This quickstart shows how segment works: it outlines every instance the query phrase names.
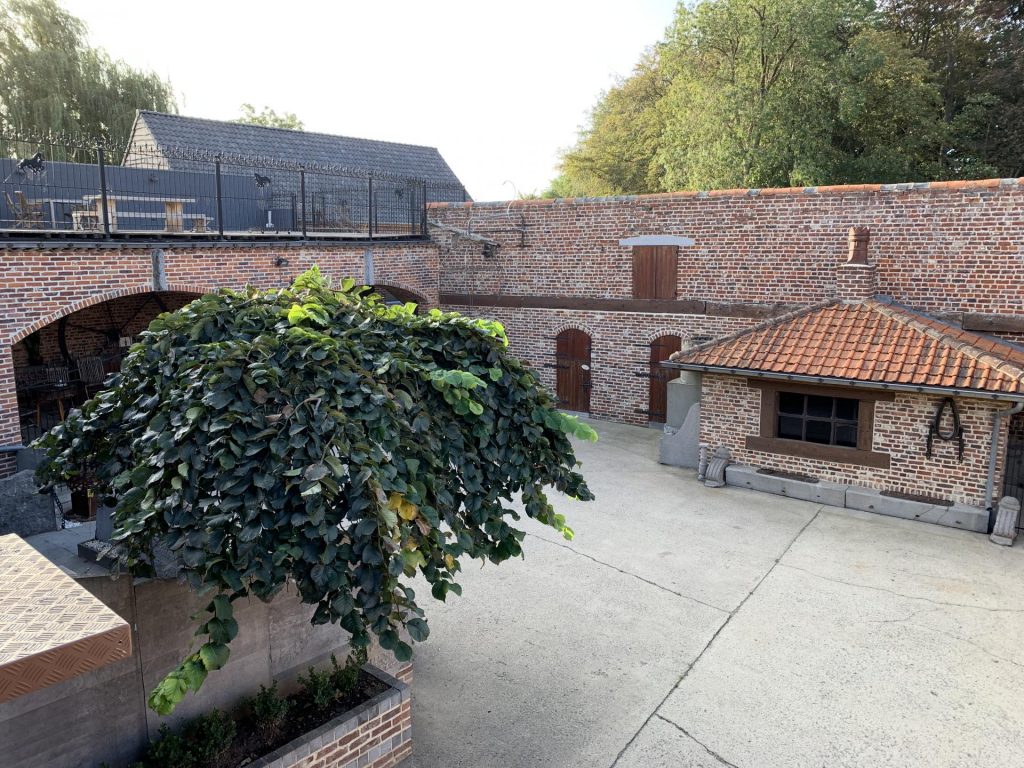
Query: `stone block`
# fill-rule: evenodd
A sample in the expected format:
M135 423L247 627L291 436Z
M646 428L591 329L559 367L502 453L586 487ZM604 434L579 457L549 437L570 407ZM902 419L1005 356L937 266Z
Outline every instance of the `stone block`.
M986 532L988 523L988 514L983 510L961 504L949 506L898 498L884 495L879 490L853 486L849 486L846 495L846 506L850 508L895 517L920 521L978 532Z
M803 500L840 507L845 505L847 486L820 480L814 483L773 475L760 473L756 467L733 464L726 469L726 484L738 486Z
M1012 546L1017 535L1017 528L1021 510L1021 505L1019 500L1013 497L1005 496L998 502L996 520L990 538L992 542L1005 546Z
M699 461L699 436L700 404L696 403L692 405L681 426L677 430L667 425L660 443L659 462L665 465L692 468L697 468Z
M0 480L0 535L12 533L25 537L56 530L58 526L56 514L51 496L47 494L39 494L32 470L24 470L8 478Z

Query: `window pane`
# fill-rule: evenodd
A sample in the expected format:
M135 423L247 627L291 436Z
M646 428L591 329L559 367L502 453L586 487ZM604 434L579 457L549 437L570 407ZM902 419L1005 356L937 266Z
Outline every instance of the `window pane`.
M854 399L840 398L835 398L836 408L836 416L838 419L854 421L858 419L859 405L859 401Z
M829 418L833 417L833 408L834 398L809 395L807 398L807 415L812 417Z
M850 447L857 447L857 426L854 424L836 424L836 440L835 444L839 446Z
M779 392L779 409L780 413L795 414L803 414L804 396L799 394L784 392Z
M832 435L832 421L826 421L812 420L808 419L806 423L806 441L815 443L830 444Z
M802 433L803 421L800 417L780 415L778 425L778 437L780 438L801 440L803 437Z

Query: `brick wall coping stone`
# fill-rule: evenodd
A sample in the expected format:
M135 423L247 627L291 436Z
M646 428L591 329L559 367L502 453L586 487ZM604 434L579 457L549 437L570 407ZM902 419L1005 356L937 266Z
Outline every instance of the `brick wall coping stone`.
M361 726L410 700L410 686L371 664L365 664L363 670L390 687L376 696L286 744L274 751L248 764L246 768L291 768L310 755L341 740ZM385 755L381 754L374 758L379 759Z
M1024 177L1018 178L995 178L991 179L875 184L833 185L775 188L741 188L595 197L585 197L505 201L431 202L427 204L427 209L469 208L572 205L602 203L635 202L697 198L818 195L829 194L876 193L969 191L1024 186Z

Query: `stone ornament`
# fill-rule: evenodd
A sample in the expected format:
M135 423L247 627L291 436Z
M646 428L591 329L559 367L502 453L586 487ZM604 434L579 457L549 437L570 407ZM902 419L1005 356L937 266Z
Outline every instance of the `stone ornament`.
M726 446L718 446L713 450L710 461L707 468L705 479L705 487L721 487L725 485L725 469L731 462L731 454L729 450Z
M1003 496L998 503L996 521L989 539L994 543L1004 546L1012 546L1017 535L1017 528L1021 510L1020 501L1014 497Z

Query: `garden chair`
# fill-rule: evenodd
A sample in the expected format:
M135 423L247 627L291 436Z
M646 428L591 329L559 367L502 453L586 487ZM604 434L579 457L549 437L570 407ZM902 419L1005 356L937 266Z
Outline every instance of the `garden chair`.
M90 397L102 389L107 376L102 358L94 356L77 359L76 364L78 370L80 385L86 399Z
M43 204L39 201L29 201L22 191L15 191L16 202L7 192L4 192L5 201L14 215L14 227L19 228L43 228Z

